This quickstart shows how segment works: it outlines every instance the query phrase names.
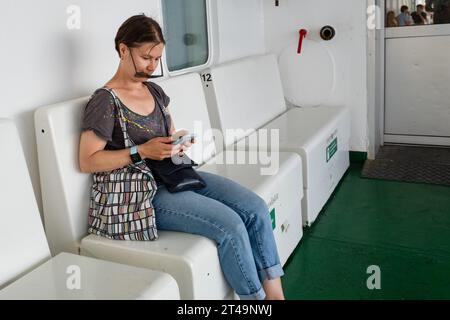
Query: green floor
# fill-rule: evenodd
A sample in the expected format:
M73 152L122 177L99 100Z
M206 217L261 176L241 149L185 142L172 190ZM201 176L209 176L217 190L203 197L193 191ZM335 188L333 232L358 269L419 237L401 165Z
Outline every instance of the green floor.
M395 182L365 179L360 177L362 163L352 163L349 170L312 227L307 229L300 244L285 266L285 275L282 279L285 293L287 299L450 299L450 187L422 184ZM367 280L373 273L367 273L367 268L373 265L380 267L380 281L381 289L369 290L367 286Z

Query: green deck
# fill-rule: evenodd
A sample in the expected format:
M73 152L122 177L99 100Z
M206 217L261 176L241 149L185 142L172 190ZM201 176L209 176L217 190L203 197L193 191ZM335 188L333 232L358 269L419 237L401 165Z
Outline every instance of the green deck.
M282 279L285 293L287 299L450 299L450 187L422 184L385 181L360 178L362 163L353 163L333 195L311 228L306 229L302 241L285 266L285 275ZM371 274L367 274L367 268L372 265L380 266L381 273L381 290L368 290L366 283Z

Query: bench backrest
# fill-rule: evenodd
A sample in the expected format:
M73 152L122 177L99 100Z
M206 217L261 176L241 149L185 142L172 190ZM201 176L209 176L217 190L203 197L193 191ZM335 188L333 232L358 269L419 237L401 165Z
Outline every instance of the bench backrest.
M52 254L55 255L63 251L67 252L78 253L80 240L87 234L89 197L91 182L91 175L80 171L78 161L78 149L81 129L81 119L89 97L78 98L60 103L38 108L35 114L35 124L37 144L45 227L47 236Z
M215 154L216 150L207 107L205 96L199 74L193 73L157 82L164 90L166 94L170 97L169 109L175 125L176 130L183 128L188 130L197 134L197 141L187 153L193 160L200 164L205 162Z
M246 135L243 131L250 130L256 130L287 110L285 101L276 56L271 55L256 56L227 63L212 68L206 72L211 74L212 83L205 82L205 90L213 127L221 130L225 133L226 129L243 129L241 134L231 135L225 135L225 145L228 146ZM204 79L208 80L209 76L204 74Z
M50 258L50 252L35 197L17 129L11 120L0 119L0 144L2 151L0 177L0 280L0 288L12 281L20 275L29 271Z

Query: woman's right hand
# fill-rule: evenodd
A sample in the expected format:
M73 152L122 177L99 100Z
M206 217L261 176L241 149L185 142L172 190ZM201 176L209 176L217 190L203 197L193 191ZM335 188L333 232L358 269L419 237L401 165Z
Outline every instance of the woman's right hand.
M173 139L170 137L158 137L150 140L145 143L138 146L138 151L142 158L147 158L160 161L166 158L169 158L175 155L181 151L182 145L178 144L179 145L172 145Z

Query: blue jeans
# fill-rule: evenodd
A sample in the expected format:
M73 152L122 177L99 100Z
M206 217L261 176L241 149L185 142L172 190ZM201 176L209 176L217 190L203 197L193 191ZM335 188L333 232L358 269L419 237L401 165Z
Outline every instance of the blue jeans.
M280 262L273 233L268 207L262 199L250 190L229 179L209 173L197 171L208 186L200 190L169 193L164 186L160 186L153 200L156 216L157 228L161 230L169 230L201 235L213 240L217 243L220 261L223 272L228 282L241 299L265 299L265 293L262 286L264 280L280 277L284 274Z

